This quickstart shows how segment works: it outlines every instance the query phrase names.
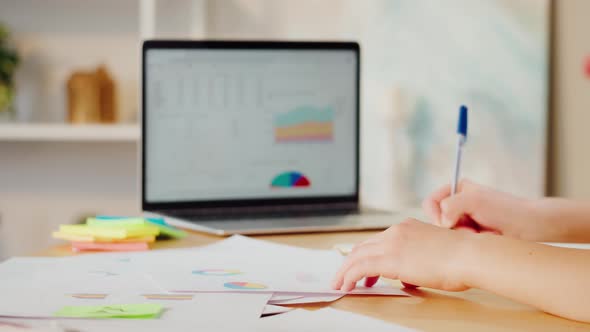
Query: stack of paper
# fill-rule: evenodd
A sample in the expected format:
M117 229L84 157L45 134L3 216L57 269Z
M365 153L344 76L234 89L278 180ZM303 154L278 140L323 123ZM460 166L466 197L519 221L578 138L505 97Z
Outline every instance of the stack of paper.
M106 331L116 332L123 331L198 331L287 332L331 331L348 332L368 331L375 332L407 332L416 331L406 327L348 312L326 308L320 310L312 311L297 309L283 315L260 319L250 319L245 313L252 313L251 306L243 306L250 301L240 301L242 303L241 310L218 312L219 316L211 316L213 306L196 305L191 311L188 306L179 311L178 317L161 319L153 321L137 320L84 320L72 319L50 322L46 320L16 319L12 318L0 319L0 327L14 327L14 331L63 331L101 332ZM208 304L212 303L208 300L204 301Z
M292 309L280 306L290 304L334 301L348 293L330 289L330 282L344 258L335 251L306 249L282 245L237 236L205 247L144 252L109 253L55 258L14 258L0 264L0 292L6 300L0 301L0 321L7 318L34 319L58 319L68 317L68 324L78 318L124 319L133 317L132 322L110 325L106 322L80 321L82 331L111 328L144 329L157 328L162 329L171 324L177 329L185 327L219 330L219 326L234 327L246 327L239 330L262 329L267 325L258 325L258 318L267 315L289 315ZM84 226L111 236L116 232L115 222L123 231L135 230L135 224L127 220L90 221ZM350 294L400 295L407 296L403 291L383 282L370 289L360 285ZM143 326L140 319L150 319L153 324ZM138 223L143 228L152 226ZM226 319L229 312L233 319ZM308 326L302 326L302 330L308 330ZM323 319L314 314L314 319ZM287 317L297 317L300 313Z
M178 238L184 237L187 233L167 224L162 218L133 218L117 217L99 216L94 218L88 218L86 224L78 225L61 225L59 231L53 233L53 237L70 241L73 251L144 251L149 249L149 244L155 241L158 236L164 236Z

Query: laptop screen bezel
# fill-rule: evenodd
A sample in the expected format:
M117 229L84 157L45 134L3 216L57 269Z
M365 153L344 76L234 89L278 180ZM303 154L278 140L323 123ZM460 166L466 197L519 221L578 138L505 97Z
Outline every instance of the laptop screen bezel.
M141 187L142 207L143 211L159 211L190 209L190 210L228 208L257 208L288 207L306 206L311 208L316 207L344 206L358 209L359 203L360 169L360 48L357 42L333 42L323 41L319 42L287 41L219 41L155 40L145 40L142 46L141 115ZM356 58L356 136L355 156L356 170L355 189L353 194L349 195L306 197L280 198L234 199L185 201L171 202L149 202L146 198L146 146L147 142L146 127L147 120L146 107L146 92L147 70L146 59L148 51L157 49L201 49L254 50L336 50L353 51Z

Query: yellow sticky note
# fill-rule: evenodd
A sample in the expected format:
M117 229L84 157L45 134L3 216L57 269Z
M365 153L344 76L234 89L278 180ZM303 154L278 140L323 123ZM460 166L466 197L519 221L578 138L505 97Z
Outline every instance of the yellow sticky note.
M92 227L85 225L60 225L60 233L67 233L71 235L100 237L118 239L125 239L128 235L127 231L124 229L96 227Z
M117 243L136 242L148 242L150 243L155 241L155 236L151 235L132 237L121 239L105 237L99 237L87 235L76 235L68 233L62 232L55 232L51 235L55 238L75 242L85 242L108 243L113 242Z
M94 237L87 235L78 235L66 233L58 231L59 232L53 232L52 235L55 238L69 241L84 242L92 242L94 241Z
M136 237L154 235L158 235L160 231L158 227L150 225L130 225L126 226L115 226L111 228L118 229L120 228L126 230L127 234L127 237ZM97 226L96 229L110 228L105 226Z

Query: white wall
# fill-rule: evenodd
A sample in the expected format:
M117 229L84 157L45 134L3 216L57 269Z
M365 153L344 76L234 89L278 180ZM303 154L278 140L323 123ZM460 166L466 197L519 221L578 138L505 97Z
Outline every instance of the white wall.
M40 250L52 243L50 235L59 224L70 223L88 216L99 214L126 215L135 215L140 212L136 143L118 143L65 142L37 143L33 142L7 143L0 142L1 167L0 172L0 259L7 256Z

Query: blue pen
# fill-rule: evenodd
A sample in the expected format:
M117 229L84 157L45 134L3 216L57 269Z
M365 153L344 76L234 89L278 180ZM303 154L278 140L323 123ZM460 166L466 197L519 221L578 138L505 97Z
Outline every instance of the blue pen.
M467 140L468 116L468 110L466 106L462 105L460 108L457 129L458 139L457 143L456 154L455 166L451 192L452 195L456 194L458 182L460 178L460 169L462 154L463 147Z

